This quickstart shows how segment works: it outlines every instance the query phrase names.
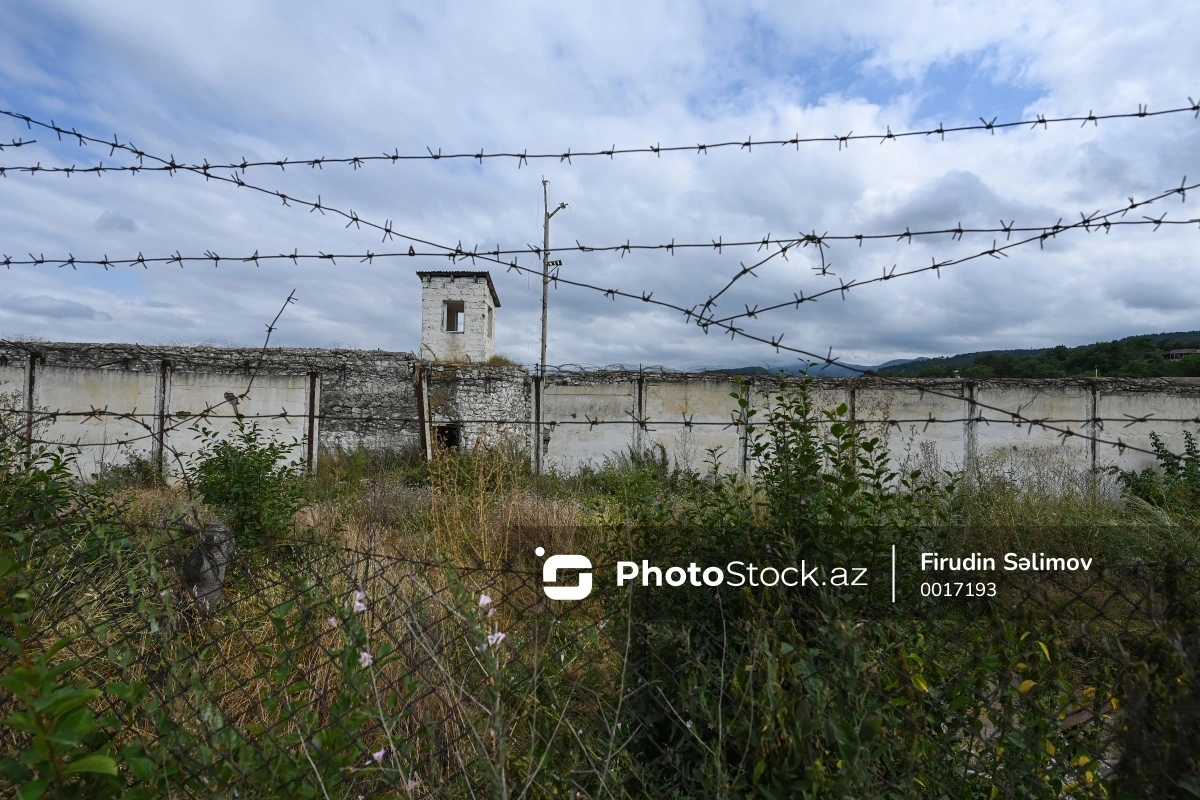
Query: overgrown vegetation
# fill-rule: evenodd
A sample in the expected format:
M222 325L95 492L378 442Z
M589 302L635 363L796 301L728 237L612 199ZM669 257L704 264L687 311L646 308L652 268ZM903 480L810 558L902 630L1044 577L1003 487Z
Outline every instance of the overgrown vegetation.
M437 451L429 464L408 451L325 453L307 478L290 445L272 442L254 425L240 425L227 437L204 428L185 483L169 487L131 477L83 486L72 480L69 457L43 450L26 456L12 438L0 440L0 616L4 646L0 786L22 797L257 796L352 797L1181 797L1200 784L1196 573L1179 564L1119 586L1124 603L1153 596L1159 611L1119 620L1117 610L1082 627L1078 618L1037 612L1058 603L1112 601L1114 584L1006 584L995 602L936 602L910 593L895 607L886 592L887 553L1069 549L1111 563L1179 557L1195 548L1200 465L1191 436L1184 456L1148 473L1074 474L1062 462L991 459L960 475L931 464L901 469L878 437L850 420L847 407L820 409L804 382L779 381L765 410L756 410L743 383L734 395L748 428L753 476L687 470L659 447L628 450L572 476L535 476L517 444L500 438L468 451ZM671 564L821 564L823 582L792 591L776 585L626 592L600 577L615 559ZM211 618L197 617L178 581L178 563L196 540L180 524L161 521L200 502L248 536L223 607ZM585 602L546 606L534 550L589 554L596 566L596 589ZM869 570L867 590L834 578L837 568ZM1033 596L1041 606L1012 610Z

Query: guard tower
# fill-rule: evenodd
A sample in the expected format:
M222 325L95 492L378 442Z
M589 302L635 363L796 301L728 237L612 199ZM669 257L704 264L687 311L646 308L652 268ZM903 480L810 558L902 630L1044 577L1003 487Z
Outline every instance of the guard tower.
M422 309L421 358L434 361L478 363L488 361L495 353L495 310L501 306L489 271L420 271L416 272L422 283Z

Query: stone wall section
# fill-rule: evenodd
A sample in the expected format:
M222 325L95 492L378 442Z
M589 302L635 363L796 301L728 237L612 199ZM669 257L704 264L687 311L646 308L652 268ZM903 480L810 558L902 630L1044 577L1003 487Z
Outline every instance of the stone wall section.
M312 455L339 449L408 449L450 434L461 448L504 439L530 451L545 440L544 469L571 472L624 452L660 446L680 464L702 472L714 453L722 470L752 472L744 421L733 397L736 381L724 376L629 370L551 373L542 381L521 367L431 363L407 353L360 350L194 346L0 342L0 399L9 433L23 434L31 397L37 412L108 408L177 427L176 414L195 415L209 398L216 403L225 391L241 394L258 368L245 413L280 415L273 427L285 436L316 434ZM998 455L1020 451L1051 452L1082 469L1112 465L1138 470L1156 463L1152 455L1087 440L1091 434L1149 450L1151 431L1160 434L1170 449L1181 453L1185 431L1200 432L1200 379L926 380L889 381L865 377L811 380L812 395L821 408L846 404L852 418L885 440L897 464L924 462L962 468ZM87 436L111 441L137 433L125 420L46 418L38 415L35 436ZM778 387L777 377L747 377L751 405L762 419ZM1013 418L1010 411L1068 428L1067 436Z
M430 425L434 428L448 426L458 428L459 445L469 449L487 443L505 441L525 450L531 448L533 383L528 372L523 367L503 366L454 366L442 364L426 364L424 369L427 378Z

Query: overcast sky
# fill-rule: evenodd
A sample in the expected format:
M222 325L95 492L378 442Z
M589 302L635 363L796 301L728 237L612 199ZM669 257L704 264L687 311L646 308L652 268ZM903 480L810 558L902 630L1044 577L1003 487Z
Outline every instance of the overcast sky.
M443 152L560 152L895 132L1027 119L1177 109L1200 97L1200 4L1188 0L1154 3L816 3L810 2L400 3L233 2L179 3L6 0L0 35L0 107L189 164ZM1119 208L1200 178L1200 123L1188 114L874 141L866 140L571 159L423 160L248 169L240 178L442 245L510 249L541 244L543 175L553 204L570 204L552 220L552 245L654 244L883 233L962 227L1045 226ZM986 349L1082 344L1145 332L1200 329L1197 224L1189 227L1078 230L992 258L868 285L734 323L749 333L861 364ZM446 257L392 259L168 265L120 268L15 266L0 275L0 336L72 341L261 343L264 328L293 288L299 301L282 316L273 344L418 350L420 270L456 268ZM408 241L382 242L381 232L191 173L27 174L10 170L0 181L0 252L15 259L183 256L407 251ZM550 293L550 363L710 366L787 363L795 358L760 343L702 330L678 312L561 284ZM744 276L717 301L717 318L879 276L967 256L1006 242L1003 233L832 244L824 251L830 274L820 274L817 247L798 247ZM720 289L742 268L770 253L752 248L696 251L562 254L561 277L692 308ZM498 351L526 364L538 359L540 278L495 265ZM2 117L0 141L38 140L0 152L0 167L133 165L131 154L70 142ZM1199 200L1173 196L1124 217L1197 218Z

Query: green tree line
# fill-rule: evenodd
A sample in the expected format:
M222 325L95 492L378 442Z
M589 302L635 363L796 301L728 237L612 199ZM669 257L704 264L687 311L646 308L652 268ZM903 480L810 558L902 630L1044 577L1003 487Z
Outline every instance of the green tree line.
M1071 348L1062 345L1029 355L1000 351L913 362L879 370L881 374L933 378L1060 378L1100 376L1105 377L1200 377L1200 354L1187 356L1177 360L1168 360L1165 355L1170 350L1200 348L1200 342L1148 336L1139 336L1126 339Z

